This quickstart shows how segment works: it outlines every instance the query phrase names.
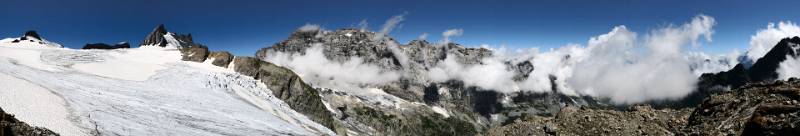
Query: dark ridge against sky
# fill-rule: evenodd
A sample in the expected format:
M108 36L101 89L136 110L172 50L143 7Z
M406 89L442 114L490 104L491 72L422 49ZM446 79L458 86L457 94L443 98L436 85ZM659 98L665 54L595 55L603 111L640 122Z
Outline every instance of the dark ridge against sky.
M370 30L379 30L386 20L395 15L406 14L401 27L389 33L403 44L427 32L429 41L439 41L444 30L460 28L464 30L463 36L451 40L468 46L477 46L484 44L514 48L526 48L537 47L543 49L555 48L571 43L585 44L590 37L606 33L615 26L624 25L635 32L644 34L652 29L690 21L692 17L702 14L714 17L718 23L714 28L713 41L698 49L713 53L729 52L734 49L746 49L751 35L771 22L788 21L797 22L800 16L797 10L800 1L794 0L776 1L710 0L666 0L662 1L642 0L610 0L606 1L588 0L495 1L479 0L456 0L450 1L416 0L399 1L387 0L321 0L315 1L293 0L95 0L3 0L0 4L0 37L18 37L27 30L35 30L48 40L60 43L70 48L81 48L84 44L97 42L112 43L127 41L136 46L157 24L165 24L170 32L191 33L195 41L207 45L213 50L228 50L237 55L252 55L257 49L271 45L284 39L297 28L306 24L318 24L327 29L354 27L362 20L367 20Z

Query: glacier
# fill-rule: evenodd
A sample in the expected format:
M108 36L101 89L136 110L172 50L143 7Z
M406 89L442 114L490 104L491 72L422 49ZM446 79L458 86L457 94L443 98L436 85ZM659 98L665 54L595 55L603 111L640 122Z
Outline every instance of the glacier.
M217 67L210 64L211 60L201 63L180 61L180 52L174 49L156 48L140 48L109 50L78 50L62 48L11 45L11 43L0 43L0 78L5 82L0 84L1 107L8 112L16 115L22 120L36 126L48 128L63 135L252 135L335 135L332 131L293 110L281 100L273 96L271 91L265 85L250 77L239 74L228 68Z

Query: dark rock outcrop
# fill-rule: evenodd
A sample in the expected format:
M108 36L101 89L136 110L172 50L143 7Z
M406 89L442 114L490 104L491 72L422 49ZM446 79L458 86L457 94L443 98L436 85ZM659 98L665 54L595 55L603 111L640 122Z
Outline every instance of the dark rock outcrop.
M226 51L214 51L216 52L211 52L208 57L209 59L213 59L213 60L212 64L220 67L224 67L227 68L233 59L234 58L233 55Z
M202 45L196 44L188 47L184 47L179 49L181 53L182 59L180 60L187 61L200 62L204 62L209 55L209 51L207 47Z
M701 90L717 87L729 87L733 89L737 88L749 82L770 82L775 80L778 76L777 70L781 62L787 59L788 56L795 57L800 56L800 50L794 50L796 49L800 49L800 37L795 37L791 38L784 38L771 49L764 57L760 58L749 68L745 68L744 64L738 64L732 69L726 72L722 72L714 74L703 74L700 78L699 86Z
M701 105L696 108L689 119L687 126L683 129L683 133L690 135L795 135L800 133L800 127L798 123L800 119L800 91L800 80L794 79L787 81L777 81L773 83L755 83L745 85L738 89L732 91L713 94L706 98Z
M167 34L167 31L164 25L162 24L158 26L151 32L151 33L147 35L145 39L141 42L140 46L156 46L165 47L167 44L167 42L165 38L163 36Z
M253 77L259 80L266 85L273 93L273 95L279 98L288 104L294 110L307 116L312 120L325 126L333 130L337 130L334 126L335 123L331 112L327 110L320 97L318 92L315 89L303 82L301 78L289 69L275 65L274 64L250 57L235 57L233 62L235 71L241 74Z
M25 33L20 39L21 40L28 40L29 36L31 38L33 38L37 40L42 40L42 39L38 34L36 31L31 30L26 32Z
M26 123L22 122L18 120L12 115L5 113L0 107L0 136L56 136L60 135L52 131L45 128L31 126Z
M115 49L126 48L130 48L130 44L127 42L122 42L114 45L110 45L105 43L93 43L87 44L83 47L80 49Z

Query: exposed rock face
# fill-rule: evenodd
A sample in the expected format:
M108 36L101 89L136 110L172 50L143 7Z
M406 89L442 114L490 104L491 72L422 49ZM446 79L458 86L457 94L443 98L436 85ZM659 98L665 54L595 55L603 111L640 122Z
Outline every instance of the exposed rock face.
M260 81L268 86L275 96L287 103L291 108L307 116L312 120L325 126L335 131L334 123L331 112L327 110L320 97L318 92L310 86L303 82L302 79L290 70L286 68L274 65L274 64L250 57L236 57L234 60L234 70L239 73L259 79Z
M227 68L233 59L234 58L233 55L226 51L214 51L216 52L211 52L208 57L209 59L213 59L214 61L211 63L214 65Z
M30 30L31 31L27 31L23 36L22 38L21 36L21 40L28 40L28 38L32 38L38 40L42 40L42 39L38 34L36 31Z
M186 47L180 48L181 53L183 62L184 61L202 62L206 61L205 60L209 55L209 51L207 47L202 45L196 44L197 45Z
M165 38L164 37L167 33L167 31L164 25L162 24L158 26L151 32L151 33L147 35L143 42L141 42L140 46L156 46L165 47L167 44L167 42Z
M715 86L728 86L732 88L737 88L749 82L766 82L773 81L779 76L776 72L780 63L787 59L787 56L791 56L795 57L800 56L800 50L796 50L800 44L800 37L795 37L791 38L787 38L783 39L776 45L763 57L757 60L750 68L745 68L744 64L739 64L732 69L726 72L722 72L715 74L704 74L700 77L701 81L699 85L701 89L706 88L711 88Z
M622 111L598 109L579 108L570 106L561 109L556 116L552 117L540 116L527 116L515 120L507 125L491 128L486 135L493 136L518 135L676 135L679 130L685 125L691 111L691 109L674 110L670 109L659 110L653 109L648 106L634 106L628 111Z
M113 49L126 48L130 48L130 44L127 42L123 42L119 43L112 45L107 44L103 43L93 43L87 44L83 47L80 49Z
M800 91L800 80L794 79L787 81L778 81L774 83L758 83L745 85L738 89L729 92L725 92L718 94L714 94L706 98L701 105L696 108L689 119L688 125L683 130L684 134L695 135L697 134L702 135L795 135L800 133L800 127L798 123L800 119Z
M42 45L40 46L62 48L63 46L57 43L51 42L46 40L39 35L36 31L31 30L26 32L24 32L26 33L22 36L18 38L12 38L14 39L9 42L11 43L28 46L34 45L35 46Z
M537 98L550 98L546 100L532 99L524 99L524 104L502 104L501 100L523 94L505 94L472 86L467 86L461 81L433 82L427 75L427 70L435 67L448 58L453 57L457 63L467 65L482 64L483 59L493 55L491 50L483 48L469 48L453 43L432 43L422 40L414 40L406 44L401 44L387 36L376 38L378 33L354 29L341 29L336 31L314 30L298 30L291 34L288 39L284 40L269 47L260 49L254 56L261 59L277 53L298 54L304 54L307 49L321 47L324 57L335 62L345 62L355 57L362 59L364 63L378 66L384 71L397 71L403 75L399 80L387 83L379 84L363 85L380 89L384 92L411 102L425 103L429 106L438 106L447 110L452 116L447 119L471 124L478 134L482 132L493 122L492 115L498 114L502 116L519 116L523 114L537 114L552 115L565 105L585 105L596 102L579 97L568 97L558 93L539 93ZM348 113L352 105L359 105L364 103L354 102L340 102L347 101L352 97L342 97L341 91L336 93L323 93L323 99L328 102L334 107L345 108L342 112L335 112L339 117L355 115ZM393 108L370 106L364 106L386 114L407 117L416 117L425 116L433 112L429 110L398 110ZM525 79L534 68L531 62L527 61L515 62L505 62L507 68L517 73L513 79L520 80ZM355 125L347 127L354 131L361 131L371 134L369 130L361 129L358 125L375 126L384 125L393 121L373 121L367 120L355 121L343 119L344 122ZM404 130L386 129L384 131L394 131L417 130L412 127Z
M52 131L45 128L31 126L26 123L22 122L18 120L12 115L5 113L0 107L0 136L56 136L60 135Z

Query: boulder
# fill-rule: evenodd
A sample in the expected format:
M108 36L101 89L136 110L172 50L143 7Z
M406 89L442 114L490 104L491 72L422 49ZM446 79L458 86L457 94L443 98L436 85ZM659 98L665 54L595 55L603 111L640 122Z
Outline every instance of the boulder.
M208 57L209 59L213 58L213 60L212 64L220 67L224 67L227 68L230 63L233 59L233 55L226 51L220 51L216 52L211 52Z
M207 47L206 46L197 44L197 45L186 47L180 48L182 58L181 60L185 61L204 62L207 57L208 57L209 53L209 51Z

